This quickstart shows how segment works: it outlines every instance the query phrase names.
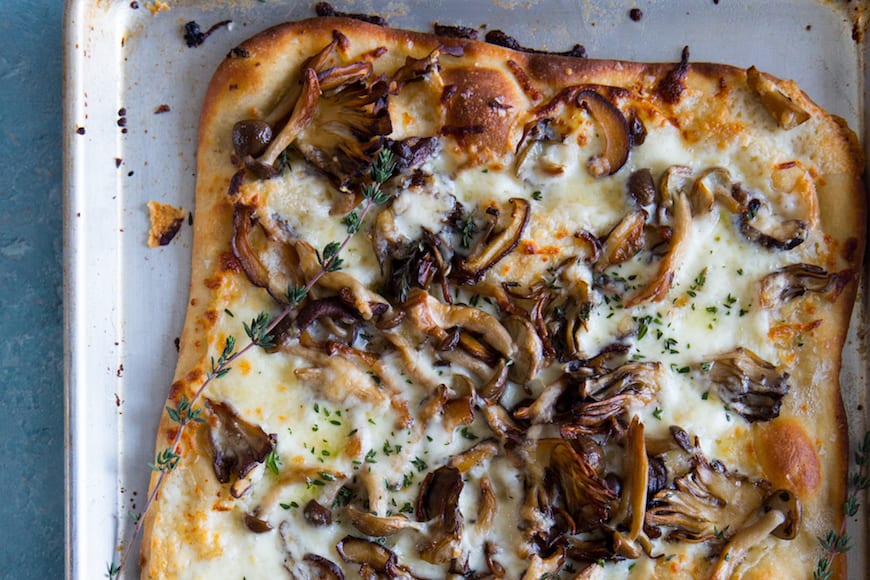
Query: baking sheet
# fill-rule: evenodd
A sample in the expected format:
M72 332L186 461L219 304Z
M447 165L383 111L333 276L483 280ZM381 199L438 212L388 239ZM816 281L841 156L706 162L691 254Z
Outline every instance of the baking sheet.
M192 229L186 223L172 245L157 249L147 249L148 201L155 200L193 210L197 117L202 97L213 70L230 49L266 26L313 15L313 2L240 1L234 2L72 0L67 3L65 25L65 330L67 350L67 577L100 578L132 528L129 512L141 510L153 457L153 436L175 365L175 338L180 335L186 307ZM657 61L677 61L683 45L690 45L692 61L720 61L743 67L753 65L779 76L796 80L819 105L844 118L866 142L866 51L864 42L853 39L853 30L862 31L866 3L781 0L752 2L678 1L408 0L333 2L336 9L381 14L394 26L430 30L432 21L502 29L528 46L562 51L580 42L591 57ZM846 349L842 377L853 442L867 427L867 357L861 329L866 329L868 302L862 287ZM867 533L856 522L866 523L868 505L851 524L856 543L850 553L850 578L864 576ZM233 25L215 31L200 48L187 48L182 37L184 23L194 19L204 28L229 18ZM630 8L640 8L644 15L638 23L628 18ZM138 577L134 556L123 577Z

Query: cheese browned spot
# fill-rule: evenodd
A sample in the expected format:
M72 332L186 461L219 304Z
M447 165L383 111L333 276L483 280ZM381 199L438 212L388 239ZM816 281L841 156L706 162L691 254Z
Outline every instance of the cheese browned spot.
M813 495L821 483L821 465L815 446L799 420L792 418L779 418L765 425L757 426L754 432L755 449L765 474L776 486L793 490L800 498L807 498Z

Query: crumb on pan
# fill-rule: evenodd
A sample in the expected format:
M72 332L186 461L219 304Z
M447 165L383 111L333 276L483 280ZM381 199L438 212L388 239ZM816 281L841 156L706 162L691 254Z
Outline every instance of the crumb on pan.
M148 201L148 206L151 224L148 241L148 247L155 247L168 245L179 231L187 214L186 210L169 205L153 201Z

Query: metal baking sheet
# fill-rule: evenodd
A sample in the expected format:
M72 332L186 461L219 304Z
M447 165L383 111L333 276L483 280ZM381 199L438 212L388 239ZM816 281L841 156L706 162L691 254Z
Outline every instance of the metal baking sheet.
M169 247L147 249L148 201L155 200L193 210L197 115L209 78L222 57L245 38L270 25L313 15L313 1L69 0L66 7L64 96L65 206L65 306L67 433L67 577L100 578L131 530L129 512L141 509L153 458L153 435L172 374L187 300L192 229L186 224ZM867 143L867 62L863 33L867 3L802 0L736 1L451 0L357 1L334 1L336 9L381 14L394 26L430 31L433 22L503 29L525 45L561 51L580 42L591 57L655 61L676 61L684 44L691 47L691 60L724 62L743 67L751 65L797 82L819 104L845 119ZM846 349L843 382L853 441L867 428L867 359L862 329L866 329L868 303L862 287ZM201 47L187 48L182 37L184 23L195 19L204 29L227 18L233 23L214 32ZM851 550L850 577L859 578L865 569L866 531L851 521L857 544ZM138 577L134 556L123 577ZM640 22L628 18L630 8L642 9ZM867 505L857 520L866 523Z

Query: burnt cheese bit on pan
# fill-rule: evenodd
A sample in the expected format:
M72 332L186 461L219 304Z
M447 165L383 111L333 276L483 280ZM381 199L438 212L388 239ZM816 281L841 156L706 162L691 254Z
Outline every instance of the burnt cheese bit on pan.
M177 234L187 216L187 212L182 208L177 208L168 204L164 204L150 200L148 204L151 226L149 233L148 244L149 247L155 247L168 245Z

